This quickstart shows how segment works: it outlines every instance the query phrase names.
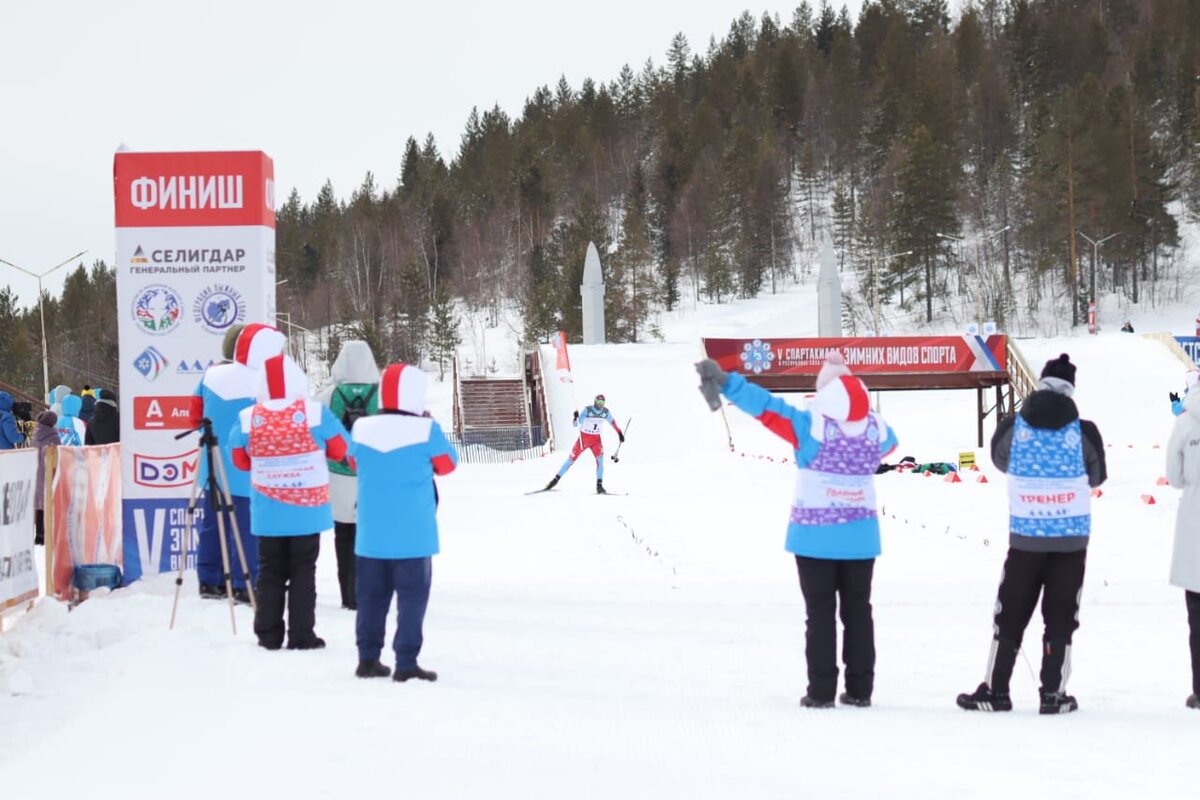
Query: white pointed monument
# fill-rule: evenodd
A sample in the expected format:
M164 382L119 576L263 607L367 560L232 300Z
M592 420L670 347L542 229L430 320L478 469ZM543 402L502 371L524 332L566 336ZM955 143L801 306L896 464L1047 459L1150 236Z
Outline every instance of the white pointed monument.
M589 242L585 262L581 287L582 305L582 332L584 344L605 344L604 289L602 269L597 249L593 243Z
M835 254L829 240L824 240L821 245L819 257L820 264L817 283L818 289L818 337L841 337L842 305L840 279L838 273Z

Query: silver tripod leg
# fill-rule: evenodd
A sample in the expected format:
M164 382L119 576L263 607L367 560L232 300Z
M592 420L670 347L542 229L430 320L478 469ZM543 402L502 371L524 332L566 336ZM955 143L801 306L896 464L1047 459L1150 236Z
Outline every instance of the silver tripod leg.
M229 508L232 512L232 506L228 503L226 494L214 479L214 486L217 492L216 514L218 534L222 563L223 573L233 633L237 634L235 607L236 603L233 593L230 560L224 513ZM219 472L221 465L219 448L215 444L209 446L212 456L210 462L213 466L213 470Z
M196 477L193 481L186 513L185 530L185 537L181 549L179 567L175 583L175 590L170 622L169 630L173 630L176 618L185 569L187 553L192 539L194 514L196 509L196 501L200 474L197 469Z
M240 528L232 498L223 461L219 458L214 461L218 481L217 484L222 495L222 499L229 511L229 517L233 533L233 540L235 544L245 585L251 602L251 607L257 611L256 596L240 533Z

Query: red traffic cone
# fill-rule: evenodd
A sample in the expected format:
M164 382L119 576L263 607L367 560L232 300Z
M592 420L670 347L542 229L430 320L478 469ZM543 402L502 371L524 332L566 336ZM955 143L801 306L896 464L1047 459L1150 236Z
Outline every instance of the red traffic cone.
M989 483L987 476L984 474L980 474L977 479L976 483Z
M923 475L927 477L932 475L932 472L929 470L924 470Z
M970 465L970 470L976 472L980 472L979 467L975 464Z
M1163 486L1170 485L1168 480L1165 476L1161 476L1156 480L1156 485Z
M1143 503L1149 505L1156 504L1156 501L1153 495L1149 494L1144 494L1139 497Z
M956 471L951 473L947 474L943 481L949 483L958 483L962 482L961 478Z

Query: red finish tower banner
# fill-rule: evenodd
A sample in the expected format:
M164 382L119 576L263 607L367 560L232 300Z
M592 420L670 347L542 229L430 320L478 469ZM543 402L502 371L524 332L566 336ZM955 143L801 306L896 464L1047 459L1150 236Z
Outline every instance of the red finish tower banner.
M930 337L738 339L703 339L706 356L717 361L723 370L755 375L817 375L830 349L840 351L851 370L857 375L914 374L1006 371L1006 337L1002 335Z
M207 366L220 361L223 338L235 325L256 322L275 323L275 253L273 161L263 152L117 152L113 166L120 373L122 497L126 581L191 564L194 542L186 537L187 501L196 472L198 436L175 437L191 427L187 409ZM215 431L222 442L229 431Z
M273 162L263 152L202 152L198 153L120 153L116 159L114 169L115 220L117 228L240 226L275 226Z

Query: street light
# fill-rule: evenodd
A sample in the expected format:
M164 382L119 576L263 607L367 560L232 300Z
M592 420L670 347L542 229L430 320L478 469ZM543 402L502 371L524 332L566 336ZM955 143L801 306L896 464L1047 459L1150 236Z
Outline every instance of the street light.
M1091 264L1090 279L1090 301L1094 303L1096 300L1096 275L1098 259L1098 252L1099 246L1110 239L1120 235L1121 231L1108 235L1096 241L1081 231L1077 230L1076 233L1092 245L1093 251L1093 256Z
M42 284L42 279L56 270L72 262L85 254L88 250L83 250L42 273L38 274L3 259L0 262L36 279L38 284L39 311L41 332L41 347L43 366L44 396L49 403L48 358L44 314L44 306Z
M872 258L871 263L872 268L871 272L873 303L873 312L874 332L875 336L879 336L881 323L880 314L880 300L877 285L877 271L874 265L875 261ZM889 259L903 256L912 255L912 250L887 254L879 258L880 261L886 263Z

